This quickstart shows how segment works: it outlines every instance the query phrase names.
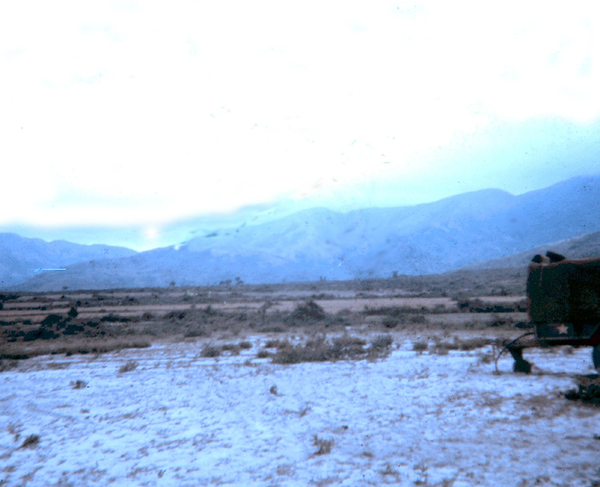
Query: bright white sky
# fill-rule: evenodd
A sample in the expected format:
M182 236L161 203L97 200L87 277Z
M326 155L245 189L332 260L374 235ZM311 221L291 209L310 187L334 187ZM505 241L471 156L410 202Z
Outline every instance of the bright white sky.
M78 1L3 2L0 8L0 160L2 175L0 226L123 226L140 228L146 240L130 245L149 248L160 242L161 226L179 219L234 212L244 207L293 203L298 208L317 204L338 209L416 204L471 190L498 187L517 194L578 175L598 172L600 99L600 9L595 2L365 1L271 1L84 2Z

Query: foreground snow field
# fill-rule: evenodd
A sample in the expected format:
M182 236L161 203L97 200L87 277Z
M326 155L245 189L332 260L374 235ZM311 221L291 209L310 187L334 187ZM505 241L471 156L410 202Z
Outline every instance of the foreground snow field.
M255 357L257 348L232 357L200 358L200 344L178 343L97 356L44 356L21 362L16 370L0 373L0 485L122 486L194 486L211 485L270 486L339 485L540 486L544 485L591 486L600 483L600 409L566 401L561 393L574 387L573 375L593 373L589 348L568 354L558 350L533 350L525 356L537 366L531 376L512 374L510 358L500 361L501 375L494 374L494 364L481 359L491 348L469 352L451 351L446 355L413 352L411 337L395 337L398 348L384 360L276 365ZM119 369L131 359L138 364L136 369L119 374ZM39 435L39 443L20 448L28 435ZM70 383L85 381L87 386L76 390ZM314 436L321 440L322 455Z

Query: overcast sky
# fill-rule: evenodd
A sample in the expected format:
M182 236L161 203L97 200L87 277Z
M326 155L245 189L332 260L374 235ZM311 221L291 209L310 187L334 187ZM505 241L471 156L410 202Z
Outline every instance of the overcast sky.
M516 194L543 187L573 176L600 172L600 9L595 2L536 2L274 1L83 2L79 1L3 2L0 8L0 162L2 169L0 231L38 225L62 228L92 227L120 226L135 229L139 237L123 243L141 249L167 243L161 232L171 222L205 215L266 214L319 205L339 210L423 203L466 191L495 187Z

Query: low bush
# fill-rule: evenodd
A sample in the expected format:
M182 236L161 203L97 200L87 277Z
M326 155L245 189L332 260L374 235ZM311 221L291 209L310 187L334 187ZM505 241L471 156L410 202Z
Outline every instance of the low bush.
M460 345L456 337L452 342L446 342L436 341L434 347L434 353L441 355L447 355L450 350L460 350Z
M417 342L413 342L413 350L418 352L422 352L428 350L428 345L427 341L415 341Z
M458 340L460 350L465 351L470 351L485 347L493 343L492 339L477 337L479 338L474 338L462 340Z
M201 357L208 358L214 358L220 356L221 352L221 348L212 344L205 344L201 351Z
M307 362L317 362L371 358L372 359L386 357L390 351L392 340L388 335L382 335L373 339L368 348L364 348L368 343L362 338L346 335L332 339L328 339L323 336L310 340L303 344L293 345L286 341L286 346L280 345L273 357L273 362L280 364L291 364Z
M381 358L387 357L390 354L393 341L392 337L389 335L379 335L371 340L369 349L368 350L368 356L370 359Z
M335 443L333 439L327 439L329 440L323 439L318 437L318 435L313 435L313 445L319 449L315 453L315 455L324 455L330 453L334 444Z
M0 357L3 361L10 360L20 360L42 355L51 355L63 354L70 356L76 354L105 353L117 351L130 348L146 348L152 346L147 337L93 338L87 337L85 338L72 338L69 342L61 339L53 340L38 340L30 342L16 342L3 344L0 350Z
M30 435L26 438L25 439L21 445L20 448L32 448L36 447L39 443L40 439L39 435L31 434L33 435Z
M138 365L137 361L129 360L128 362L119 368L119 373L124 373L132 371L136 369Z
M302 304L297 305L293 312L285 319L289 324L294 325L312 324L326 319L327 315L321 306L311 300L310 300Z
M222 345L221 350L224 352L229 352L233 355L238 355L240 352L240 348L237 344L227 343Z

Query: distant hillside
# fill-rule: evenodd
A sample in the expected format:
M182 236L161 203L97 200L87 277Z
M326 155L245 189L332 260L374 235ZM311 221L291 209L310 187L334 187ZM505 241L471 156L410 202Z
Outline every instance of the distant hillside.
M83 245L62 241L46 242L40 239L24 238L12 233L0 233L0 288L13 286L33 277L42 269L55 268L62 268L75 263L83 261L110 259L133 256L136 252L132 250L120 247L114 247L103 245Z
M549 250L559 253L569 258L578 259L596 257L600 257L600 232L594 232L589 234L536 247L525 252L464 267L465 270L497 269L506 268L525 268L536 254L544 254Z
M440 273L524 252L534 248L600 230L600 177L583 177L569 180L545 189L517 196L493 189L459 195L433 203L401 208L375 208L339 213L323 209L310 209L272 222L195 238L180 246L158 249L123 258L69 266L66 272L36 276L18 288L43 291L63 288L100 288L146 286L166 286L172 281L179 285L205 285L238 278L247 283L305 281L324 279L347 280L390 276L394 273L412 275Z

